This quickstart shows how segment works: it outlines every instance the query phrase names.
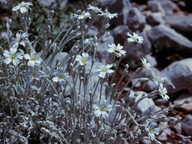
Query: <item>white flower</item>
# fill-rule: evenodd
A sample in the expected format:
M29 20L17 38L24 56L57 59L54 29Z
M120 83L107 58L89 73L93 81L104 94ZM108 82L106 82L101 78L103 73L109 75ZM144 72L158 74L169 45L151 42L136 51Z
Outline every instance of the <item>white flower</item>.
M126 54L125 50L122 50L123 48L124 47L119 44L117 45L113 44L108 45L109 49L107 51L110 53L115 53L117 57L121 57L121 56Z
M87 64L87 63L90 59L90 57L88 53L82 53L82 57L81 55L77 55L75 60L79 62L80 66L81 64L82 66Z
M161 83L160 82L159 89L158 90L163 99L168 100L169 98L169 96L167 94L167 90L164 86L163 88L163 84Z
M62 68L60 68L54 71L54 77L51 79L55 82L58 82L63 83L65 80L66 79L69 77L68 74L66 74Z
M160 134L159 133L159 128L154 128L146 127L145 129L148 133L149 138L153 141L155 139L156 135Z
M28 43L28 34L25 32L21 33L23 32L17 32L16 34L16 38L13 39L12 46L17 48L19 45L25 46L26 44L27 41Z
M12 62L14 66L16 66L21 62L19 61L23 58L22 54L23 56L22 52L18 53L17 54L17 49L15 48L11 48L10 51L6 50L3 52L3 54L5 58L4 63L6 64L10 64Z
M109 12L107 11L109 10L105 10L105 12L103 12L102 11L101 16L104 16L110 19L111 19L118 16L118 14L117 13L113 13L113 14Z
M141 59L143 68L147 69L151 69L151 64L147 62L148 61L144 58Z
M24 57L25 59L29 60L27 64L29 66L34 67L36 65L40 65L41 64L41 60L37 53L33 52L31 52L29 56L29 54L25 54Z
M28 12L28 9L30 9L30 6L34 5L30 2L22 2L11 9L13 10L11 11L21 11L19 12L24 13Z
M88 9L92 10L96 13L99 13L103 11L99 8L94 6L89 5L88 8Z
M91 18L91 14L88 12L83 11L80 15L78 15L74 14L75 18L76 17L80 20L88 18Z
M100 116L106 119L107 117L108 119L109 113L110 113L112 109L112 105L108 103L106 99L101 99L100 102L98 102L93 105L94 113L96 117L100 117Z
M137 35L137 34L133 32L133 35L131 35L128 31L127 35L131 38L126 39L129 41L127 42L133 42L142 43L143 42L143 38L142 37Z
M106 74L110 74L114 72L114 70L109 69L113 66L109 64L105 65L100 66L100 68L95 71L99 72L99 77L104 78L105 78Z

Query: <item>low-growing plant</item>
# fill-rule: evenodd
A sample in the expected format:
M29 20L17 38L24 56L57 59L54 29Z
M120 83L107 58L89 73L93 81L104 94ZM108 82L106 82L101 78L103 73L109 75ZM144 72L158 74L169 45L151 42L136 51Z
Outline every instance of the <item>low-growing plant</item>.
M97 61L97 52L98 44L105 41L109 20L117 16L117 14L112 14L106 10L102 10L95 6L89 5L87 10L81 11L66 17L65 23L54 39L51 39L52 30L51 27L54 11L50 11L47 20L37 36L30 36L29 29L32 22L28 13L32 13L32 2L22 2L14 6L12 10L22 23L22 28L14 34L10 28L12 23L11 19L7 20L5 33L3 33L2 38L7 44L1 45L0 70L0 142L9 144L18 143L59 143L63 144L78 143L90 144L93 143L136 144L146 139L154 143L160 143L158 137L166 128L159 127L160 122L169 122L171 126L180 120L171 117L166 114L176 106L166 107L156 111L152 111L142 116L136 109L139 103L145 99L152 99L160 96L166 100L170 100L164 84L167 80L163 78L161 82L156 81L152 68L145 58L141 58L141 66L134 73L130 74L128 63L125 67L117 83L115 81L119 65L122 59L126 54L124 47L119 44L110 43L106 52L109 56L106 63ZM133 90L137 83L151 81L158 87L153 91L149 93ZM151 78L140 78L135 84L130 87L130 84L136 74L144 69L153 74ZM142 43L143 38L135 33L128 33L127 42ZM98 33L91 35L88 30L98 22L101 24L98 29ZM129 79L119 91L119 86L125 77Z

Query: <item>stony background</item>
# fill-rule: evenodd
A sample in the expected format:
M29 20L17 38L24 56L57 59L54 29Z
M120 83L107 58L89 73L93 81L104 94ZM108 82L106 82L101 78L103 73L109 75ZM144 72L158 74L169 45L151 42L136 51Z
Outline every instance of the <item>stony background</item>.
M179 143L180 140L187 136L192 136L192 12L192 0L141 0L143 1L135 0L100 0L100 7L106 8L113 13L118 13L119 17L111 21L110 34L109 43L112 38L114 42L126 46L127 54L122 63L126 64L127 63L132 67L136 66L141 57L145 56L149 62L153 65L154 72L157 77L160 80L162 76L167 77L173 84L175 88L168 86L168 92L170 96L170 101L166 102L160 99L154 101L149 99L144 100L138 107L138 111L144 114L148 111L158 109L164 105L176 104L180 104L186 100L190 100L191 102L177 109L175 109L169 114L175 117L182 117L182 121L172 128L168 128L160 137L161 143L172 144ZM127 44L126 39L126 32L134 32L138 33L144 37L144 42L141 44ZM144 86L141 89L145 91L150 91L155 88L153 84L149 82ZM137 77L149 75L149 72L144 72ZM181 143L192 144L192 138L191 141L186 141ZM166 127L168 123L161 124Z

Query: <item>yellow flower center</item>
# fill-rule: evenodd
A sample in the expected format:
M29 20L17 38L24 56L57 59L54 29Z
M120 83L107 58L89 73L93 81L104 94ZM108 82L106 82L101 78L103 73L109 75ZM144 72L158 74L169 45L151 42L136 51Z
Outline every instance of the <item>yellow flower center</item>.
M36 61L37 60L35 56L31 56L31 60L34 61Z
M151 127L148 132L151 133L153 133L153 129Z
M83 57L82 62L85 66L86 62L86 59L84 58Z
M57 76L60 80L61 78L62 80L63 76L62 74L58 74Z
M105 107L104 106L100 106L100 108L99 108L101 112L104 112L105 111Z
M11 60L14 60L16 56L13 54L11 55L10 56Z
M32 73L32 77L36 77L36 72L34 70Z
M101 68L101 72L107 72L107 69L105 68Z

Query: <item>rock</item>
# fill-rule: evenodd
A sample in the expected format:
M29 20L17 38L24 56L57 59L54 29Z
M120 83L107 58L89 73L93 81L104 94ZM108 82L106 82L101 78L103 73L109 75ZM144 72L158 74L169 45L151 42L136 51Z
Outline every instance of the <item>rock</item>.
M127 23L129 19L128 18L128 13L130 9L132 6L130 2L130 0L124 0L124 7L122 11L123 16L124 24L128 24Z
M148 0L147 7L150 11L154 13L158 12L162 13L163 17L165 15L170 15L174 14L174 13L179 11L179 7L174 3L170 0L154 0L152 1L153 0L149 1Z
M186 115L182 122L182 129L184 133L190 136L192 136L192 115Z
M176 131L176 133L181 134L182 132L182 126L180 121L178 124L177 122L177 124L173 126L174 131Z
M5 4L9 3L8 2L8 0L0 0L0 3Z
M48 7L52 7L56 8L57 4L56 6L56 1L54 0L38 0L38 1L41 6ZM61 10L63 10L65 8L68 1L69 0L62 0L62 3L61 1L59 5Z
M109 55L108 56L107 48L108 50L108 45L114 43L114 39L110 32L106 31L104 35L103 34L102 39L102 40L98 42L100 43L94 43L97 48L96 51L96 60L102 62L106 63L107 60ZM89 36L93 37L97 36L99 32L98 33L98 28L97 28L93 26L88 30L88 32ZM89 39L88 41L90 41Z
M159 83L162 82L163 75L162 75L158 69L154 68L150 69L152 70L142 70L142 72L141 72L134 77L139 78L146 78L153 79L153 76L155 76L155 81ZM141 90L148 91L152 91L158 88L154 81L148 81L144 83L143 83L141 88L143 89Z
M143 137L143 138L140 143L143 144L150 144L151 142L151 140L147 137Z
M160 1L148 1L147 6L150 11L154 13L158 13L156 12L161 13L164 15L165 15L165 12L162 6L159 2Z
M187 104L185 104L180 107L180 109L181 109L186 112L191 113L192 111L192 95L188 93L185 93L183 94L174 101L174 104L182 104L186 101L191 101Z
M119 44L124 45L127 39L128 26L124 25L120 25L118 26L111 31L111 33L114 38L116 44L121 43Z
M160 4L161 4L163 9L164 9L166 15L170 15L174 14L174 13L179 11L179 7L174 3L170 0L159 0Z
M146 59L151 65L153 67L157 66L157 62L155 58L149 54L148 53L145 57Z
M100 6L101 4L102 7L106 7L110 5L115 3L117 1L115 0L98 0Z
M153 26L161 24L164 24L165 23L163 17L162 13L158 12L159 13L153 13L149 12L146 17L146 19L147 23Z
M144 28L146 23L144 15L136 8L132 8L129 10L127 24L130 30L131 29L133 31L137 31L135 30L142 31Z
M172 82L175 87L175 89L174 89L170 86L167 87L169 93L173 93L177 92L181 90L187 90L192 94L192 62L192 58L187 58L189 59L180 60L182 61L175 62L170 65L160 72L165 76Z
M168 122L161 122L160 125L159 125L160 129L165 129L158 138L158 140L160 140L160 141L167 141L167 137L170 136L172 132L171 132L171 129L166 127L168 127ZM166 129L165 128L166 128Z
M106 63L107 60L109 55L108 56L107 48L108 50L108 45L114 43L114 39L112 35L108 32L107 34L107 31L104 39L103 42L99 43L96 51L96 59L101 62Z
M192 16L182 15L171 15L173 16L169 16L165 17L165 20L167 24L168 24L173 28L177 30L180 30L186 32L192 32Z
M153 27L151 30L149 30L147 34L149 38L156 48L158 48L158 50L166 48L171 48L181 52L187 53L191 53L192 55L192 42L182 35L178 33L174 30L166 26L161 24L161 25Z
M142 100L137 104L137 105L135 109L136 111L136 113L137 111L139 115L143 116L147 115L152 112L156 112L156 111L160 110L160 108L156 106L155 107L154 101L150 98L146 98ZM132 90L128 98L128 99L132 99L135 98L135 102L136 102L144 96L146 95L146 93L141 91L133 92Z

